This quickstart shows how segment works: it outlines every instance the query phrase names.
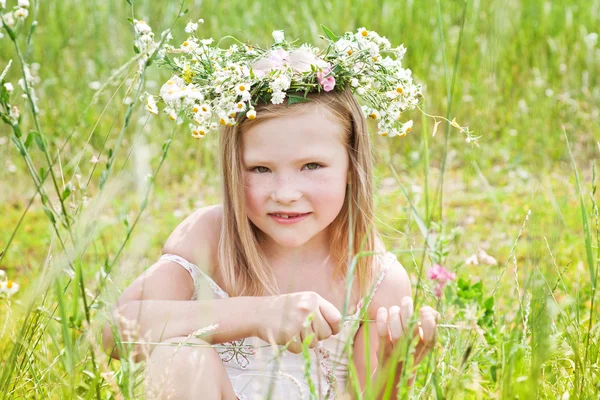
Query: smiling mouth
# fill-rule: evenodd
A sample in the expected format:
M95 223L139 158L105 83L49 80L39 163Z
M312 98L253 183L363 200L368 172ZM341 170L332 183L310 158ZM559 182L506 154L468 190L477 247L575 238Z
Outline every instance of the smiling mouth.
M268 215L272 216L285 219L294 219L300 217L306 216L307 215L311 213L293 214L287 214L289 213L283 214L275 213L271 213Z

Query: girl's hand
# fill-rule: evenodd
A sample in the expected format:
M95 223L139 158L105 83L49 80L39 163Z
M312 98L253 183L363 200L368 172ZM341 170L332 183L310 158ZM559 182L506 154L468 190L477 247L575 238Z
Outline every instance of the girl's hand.
M395 347L402 344L405 337L407 339L408 333L409 322L413 314L413 303L411 298L407 296L401 299L400 306L393 306L388 309L382 307L378 309L376 322L379 339L379 353L380 357L379 364L384 365L389 359L393 352ZM425 356L435 344L437 328L436 322L440 315L439 313L429 306L425 306L420 309L420 323L414 328L411 339L418 334L420 338L415 350L414 357L414 365L420 363Z
M318 341L324 340L335 334L339 333L342 316L338 309L332 304L315 292L306 291L274 296L260 297L260 304L254 317L256 322L255 335L265 341L270 343L274 342L279 345L285 345L289 343L288 350L297 354L302 351L302 341L314 332L315 336L310 344L310 348L315 347ZM313 319L306 324L309 314L313 314Z

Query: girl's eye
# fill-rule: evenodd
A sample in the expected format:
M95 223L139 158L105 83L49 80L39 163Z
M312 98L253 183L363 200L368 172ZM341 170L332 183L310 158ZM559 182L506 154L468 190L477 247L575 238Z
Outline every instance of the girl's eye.
M257 166L252 169L252 171L255 171L259 173L265 173L269 171L270 170L266 167L262 166Z
M304 166L307 167L308 170L315 170L320 168L321 166L320 164L316 163L309 163Z

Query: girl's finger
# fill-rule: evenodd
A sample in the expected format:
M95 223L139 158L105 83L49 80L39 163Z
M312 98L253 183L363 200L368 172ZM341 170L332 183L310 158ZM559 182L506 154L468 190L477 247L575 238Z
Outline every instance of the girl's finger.
M414 312L414 307L413 302L411 297L406 296L401 299L400 306L400 314L403 333L403 336L408 336L409 329L408 331L410 321Z
M303 343L306 338L313 334L313 338L310 343L308 348L313 348L316 346L317 340L316 336L313 331L312 326L307 326L309 327L304 327L301 332L300 337L301 342L299 343Z
M429 306L425 306L420 309L421 335L425 347L432 347L435 341L436 331L436 321L438 313Z
M400 313L401 311L400 307L396 306L392 306L389 310L389 325L390 337L393 344L400 339L404 335L403 328L401 321Z
M388 340L389 336L388 329L388 310L384 307L380 307L377 312L377 323L376 321L378 335L380 340L384 342Z

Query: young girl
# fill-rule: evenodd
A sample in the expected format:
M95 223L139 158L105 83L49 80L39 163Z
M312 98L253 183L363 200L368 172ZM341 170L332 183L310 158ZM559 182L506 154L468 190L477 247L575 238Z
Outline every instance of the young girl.
M403 338L418 336L414 357L418 364L435 342L437 312L428 306L420 309L418 330L407 332L413 309L409 277L392 253L386 252L374 226L371 146L364 113L339 69L337 88L332 90L333 60L314 59L304 50L290 51L286 47L273 49L252 62L250 78L275 80L273 71L285 69L291 74L290 84L280 92L292 99L294 74L307 76L316 71L317 91L304 94L303 100L281 104L272 85L269 100L256 93L247 100L245 113L221 116L220 155L223 204L199 209L177 227L166 242L161 258L124 291L119 299L117 311L124 319L137 321L140 336L152 344L149 349L136 346L135 360L147 360L148 397L187 399L216 399L311 398L311 391L321 398L342 398L358 391L350 388L348 376L353 363L362 390L368 380L374 380ZM103 334L104 346L117 359L111 328L107 323ZM302 342L309 343L309 353L303 353ZM245 99L243 87L239 99Z

